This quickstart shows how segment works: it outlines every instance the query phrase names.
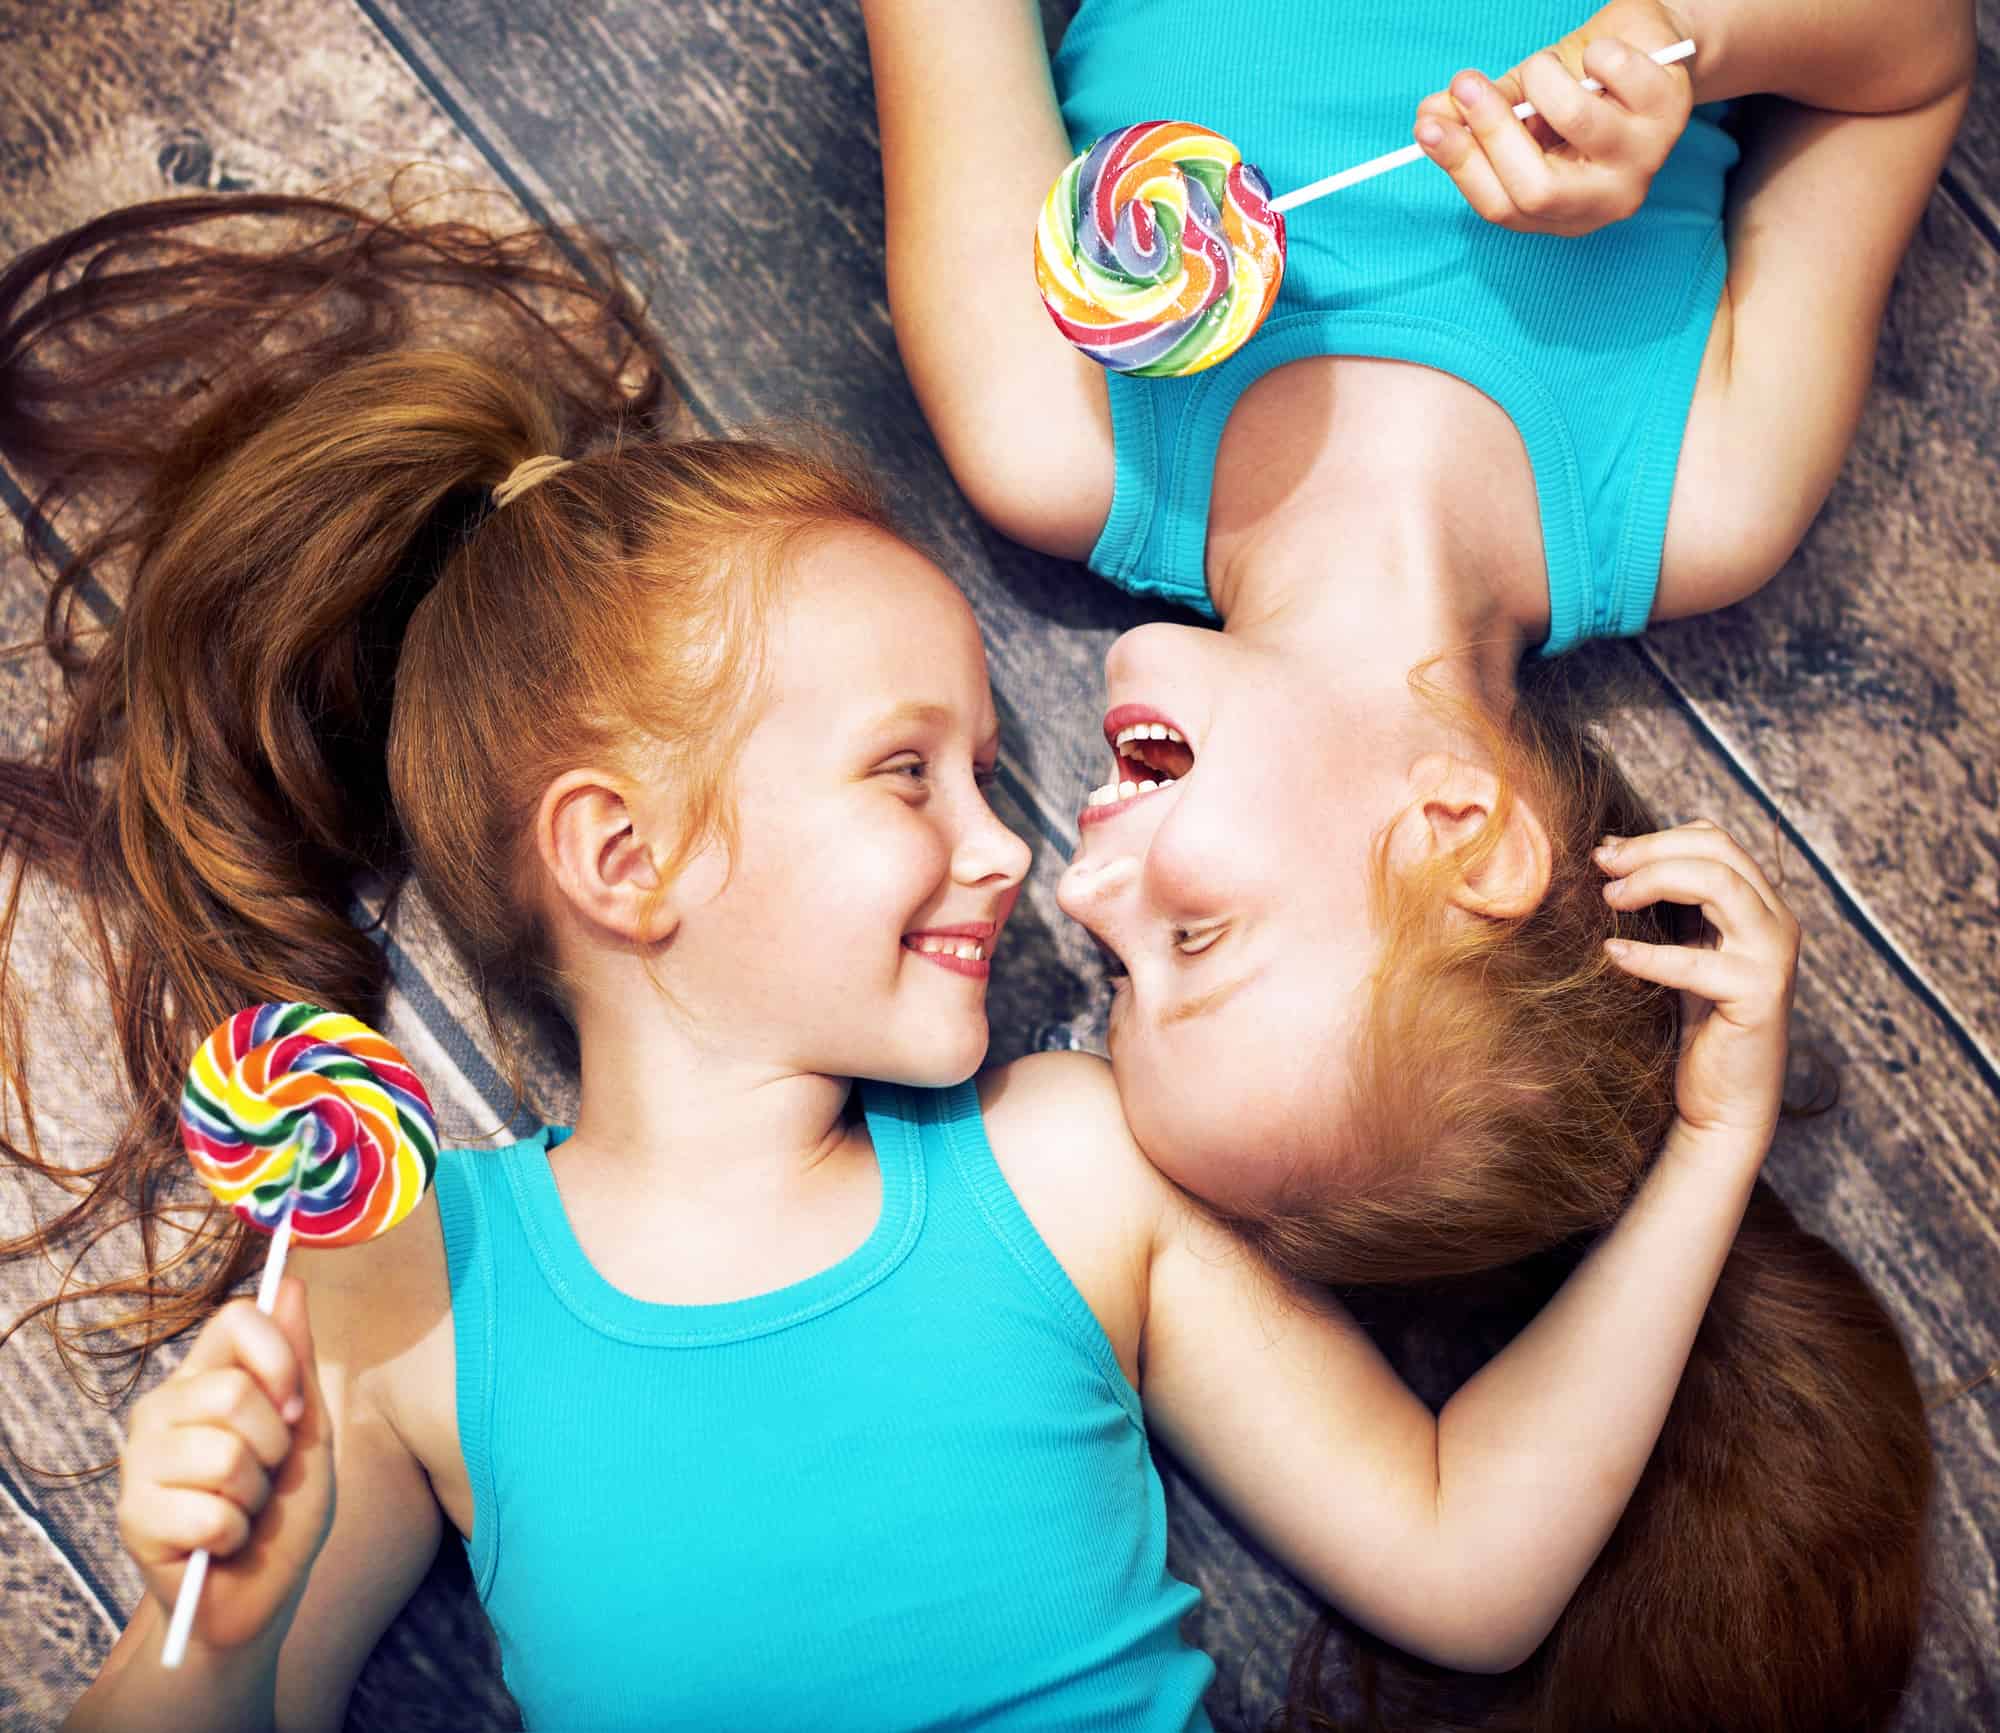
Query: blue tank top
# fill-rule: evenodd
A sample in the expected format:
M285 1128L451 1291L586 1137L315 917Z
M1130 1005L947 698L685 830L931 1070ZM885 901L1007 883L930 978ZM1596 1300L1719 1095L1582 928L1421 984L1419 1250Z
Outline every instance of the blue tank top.
M473 1498L472 1575L499 1637L506 1679L531 1730L886 1733L893 1729L1202 1730L1211 1662L1177 1635L1198 1594L1167 1573L1164 1492L1150 1459L1138 1399L1093 1314L1017 1203L989 1150L973 1085L946 1091L862 1086L881 1182L880 1218L859 1250L807 1280L741 1301L701 1306L645 1304L600 1277L572 1234L547 1159L560 1127L499 1151L442 1150L436 1180L451 1284L460 1438Z
M1454 374L1499 403L1518 428L1534 472L1550 590L1551 628L1542 653L1555 654L1588 637L1638 632L1651 612L1681 439L1726 268L1722 221L1724 178L1739 152L1719 123L1725 105L1701 106L1634 217L1578 239L1514 234L1479 219L1437 165L1421 161L1289 213L1287 270L1274 309L1257 335L1228 361L1187 379L1142 379L1107 373L1116 450L1114 504L1088 564L1118 585L1210 613L1204 557L1214 457L1226 419L1243 392L1267 371L1294 359L1347 354L1415 362ZM1437 0L1268 0L1219 7L1214 0L1084 0L1054 59L1063 118L1077 149L1117 126L1150 119L1190 120L1224 134L1280 194L1408 142L1417 102L1467 65L1498 74L1573 29L1591 9L1579 0L1474 7Z

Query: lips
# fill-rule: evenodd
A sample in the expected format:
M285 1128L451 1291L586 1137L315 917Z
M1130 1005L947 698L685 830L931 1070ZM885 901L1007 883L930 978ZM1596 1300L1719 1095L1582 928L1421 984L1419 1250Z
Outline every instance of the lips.
M1104 718L1104 735L1114 755L1114 779L1092 791L1079 818L1080 825L1096 824L1122 812L1133 803L1172 785L1191 770L1195 757L1184 730L1163 713L1145 705L1128 703L1114 707Z
M990 959L997 934L1005 919L1005 910L999 920L938 926L903 934L901 942L905 950L950 972L973 978L984 979L990 974Z

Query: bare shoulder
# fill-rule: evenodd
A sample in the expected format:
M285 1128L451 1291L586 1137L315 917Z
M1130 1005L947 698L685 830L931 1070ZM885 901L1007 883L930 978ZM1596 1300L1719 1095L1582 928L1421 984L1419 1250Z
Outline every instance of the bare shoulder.
M1137 1205L1156 1211L1173 1189L1145 1158L1128 1128L1110 1066L1103 1058L1080 1052L1036 1053L982 1074L978 1085L989 1141L1010 1180L1021 1174L1032 1183L1072 1183L1089 1187L1099 1195L1129 1195Z
M1086 1053L1035 1054L981 1075L980 1094L988 1142L1021 1207L1100 1320L1130 1378L1137 1384L1139 1342L1145 1318L1152 1249L1162 1221L1178 1197L1140 1152L1127 1127L1108 1063Z
M408 1440L421 1460L430 1453L419 1444L451 1410L453 1360L449 1282L440 1214L434 1193L427 1193L410 1215L391 1231L356 1245L331 1249L300 1248L289 1267L305 1281L317 1357L323 1370L338 1377L349 1399L379 1415Z

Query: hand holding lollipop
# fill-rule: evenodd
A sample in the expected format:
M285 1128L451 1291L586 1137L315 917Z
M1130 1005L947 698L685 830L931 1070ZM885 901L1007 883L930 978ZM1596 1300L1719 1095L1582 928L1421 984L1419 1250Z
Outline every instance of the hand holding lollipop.
M1425 157L1423 144L1405 146L1272 199L1267 180L1222 136L1186 122L1155 121L1126 126L1095 141L1062 171L1044 204L1035 236L1036 274L1045 305L1061 333L1090 358L1114 371L1150 376L1187 376L1225 360L1255 333L1277 296L1286 258L1285 212ZM1649 56L1660 67L1693 56L1695 43L1684 39ZM1510 110L1514 119L1532 118L1536 107L1523 100ZM1585 77L1577 87L1598 94L1604 85Z
M436 1157L435 1117L428 1095L396 1047L353 1018L303 1003L271 1003L238 1013L216 1028L195 1056L183 1093L182 1133L196 1171L220 1200L273 1237L255 1311L271 1315L291 1239L323 1246L351 1245L372 1237L408 1216L432 1181ZM218 1315L190 1354L188 1366L146 1401L166 1407L212 1359L241 1361L269 1387L295 1355L276 1335L236 1323L234 1344L222 1344L226 1315ZM292 1440L271 1421L295 1419L254 1395L245 1398L243 1423L229 1429L268 1470L284 1460ZM135 1412L133 1438L145 1435L159 1460L186 1457L185 1480L165 1480L164 1489L207 1486L216 1475L196 1459L211 1448L190 1441L195 1426L183 1423L179 1439ZM177 1668L183 1657L210 1560L205 1546L189 1556L166 1635L162 1663ZM232 1477L261 1481L244 1456L223 1477L225 1493Z

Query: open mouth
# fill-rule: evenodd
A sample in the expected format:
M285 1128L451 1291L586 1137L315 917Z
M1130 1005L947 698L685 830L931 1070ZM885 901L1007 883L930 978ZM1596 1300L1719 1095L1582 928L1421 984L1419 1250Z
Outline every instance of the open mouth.
M1115 759L1115 778L1090 792L1084 817L1092 819L1108 815L1107 811L1171 785L1191 770L1195 756L1182 731L1160 716L1139 706L1120 706L1106 718L1105 733Z

